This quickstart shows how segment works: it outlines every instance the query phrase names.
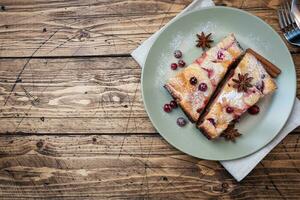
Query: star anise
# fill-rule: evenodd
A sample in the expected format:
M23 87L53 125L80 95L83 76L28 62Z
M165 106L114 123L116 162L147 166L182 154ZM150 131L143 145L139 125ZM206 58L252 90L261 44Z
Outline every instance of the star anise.
M251 83L251 82L253 79L253 77L247 77L250 75L247 73L243 74L245 75L239 74L238 75L238 79L232 79L232 80L234 83L233 87L237 89L239 93L240 92L247 92L247 90L253 86Z
M197 41L197 45L195 46L200 47L204 50L207 48L210 48L211 47L210 44L211 43L214 41L210 38L212 33L210 33L207 35L204 34L204 32L201 32L201 34L197 34L198 41L197 39L196 43Z
M222 133L222 136L227 140L229 140L235 142L235 139L240 136L241 136L241 135L234 126L234 124L230 124L232 125L229 125L227 129Z

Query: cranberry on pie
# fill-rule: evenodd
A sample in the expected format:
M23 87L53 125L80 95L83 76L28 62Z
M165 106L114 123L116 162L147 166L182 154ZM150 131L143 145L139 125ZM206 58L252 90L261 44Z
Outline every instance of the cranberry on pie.
M210 105L203 117L199 122L197 126L201 131L206 136L210 139L218 138L222 133L237 118L247 111L251 107L257 103L260 99L276 90L276 84L269 74L265 71L264 65L252 54L246 51L246 53L234 71L232 76L227 80L216 97Z
M230 34L215 46L211 48L202 54L195 62L183 69L179 72L175 76L168 80L164 87L165 87L183 110L192 122L196 122L218 85L232 65L241 55L243 51L236 39L234 34Z

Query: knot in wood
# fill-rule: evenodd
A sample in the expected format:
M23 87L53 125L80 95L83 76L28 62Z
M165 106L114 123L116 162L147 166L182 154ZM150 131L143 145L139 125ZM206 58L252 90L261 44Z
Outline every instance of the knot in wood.
M229 187L228 183L222 183L222 187L226 189Z
M45 143L41 140L37 142L36 145L38 148L42 148L44 144Z
M90 38L90 34L86 31L85 30L81 30L78 38L80 41L84 41L88 38Z

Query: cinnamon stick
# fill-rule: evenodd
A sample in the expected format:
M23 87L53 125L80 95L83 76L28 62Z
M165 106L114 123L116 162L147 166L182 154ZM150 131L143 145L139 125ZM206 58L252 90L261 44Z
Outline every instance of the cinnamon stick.
M258 59L263 65L265 69L270 75L270 76L274 78L278 77L278 76L281 72L281 70L276 66L268 60L253 50L249 48L245 51L249 53L250 53Z

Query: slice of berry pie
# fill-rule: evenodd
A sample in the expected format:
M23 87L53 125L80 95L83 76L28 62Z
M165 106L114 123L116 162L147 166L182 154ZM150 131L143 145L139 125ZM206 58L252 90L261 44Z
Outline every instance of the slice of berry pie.
M201 117L197 126L205 136L210 139L218 138L234 119L238 118L247 111L247 109L257 103L262 97L275 91L276 89L276 85L273 79L267 72L265 68L266 66L258 59L256 57L252 50L247 50L241 61L228 78L220 90L218 94L206 110L208 110Z
M236 39L234 35L235 34L231 34L225 38L214 47L203 53L202 56L195 60L196 61L181 71L174 77L168 80L164 87L165 87L183 110L192 122L196 122L218 85L221 80L222 80L232 64L239 58L243 51Z

